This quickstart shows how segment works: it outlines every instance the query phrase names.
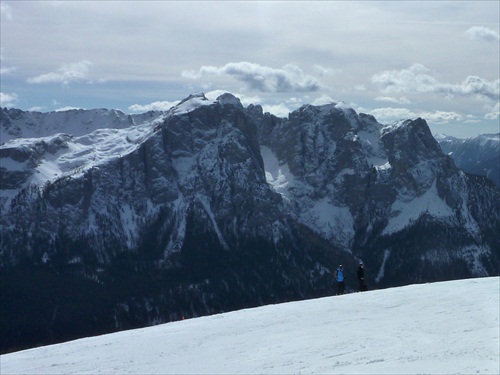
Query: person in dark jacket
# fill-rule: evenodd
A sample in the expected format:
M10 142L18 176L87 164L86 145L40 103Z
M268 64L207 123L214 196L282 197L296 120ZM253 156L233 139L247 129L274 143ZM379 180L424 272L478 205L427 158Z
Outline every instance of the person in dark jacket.
M368 289L367 288L365 282L365 268L363 262L359 262L358 272L359 290L361 292L363 292Z
M335 273L335 277L337 282L338 288L337 295L343 295L345 290L345 285L344 278L345 280L344 274L343 267L344 266L340 265L339 266Z
M357 272L357 275L359 283L359 291L366 291L367 289L364 278L364 266L363 262L360 262L359 265Z

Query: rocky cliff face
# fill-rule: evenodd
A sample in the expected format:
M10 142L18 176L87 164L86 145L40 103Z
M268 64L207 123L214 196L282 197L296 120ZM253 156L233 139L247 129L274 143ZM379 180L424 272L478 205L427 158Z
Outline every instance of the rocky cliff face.
M190 96L168 112L147 114L109 122L110 112L77 112L77 120L69 120L66 129L81 129L79 117L93 117L92 124L105 124L88 132L66 132L46 115L43 122L48 130L35 138L12 138L0 146L1 196L0 258L2 270L2 301L10 308L2 309L2 331L7 339L2 349L58 340L263 304L334 294L333 271L339 263L346 264L349 288L356 288L354 273L358 259L364 259L371 288L417 282L498 274L500 246L497 234L500 229L500 189L461 172L433 139L424 120L417 119L386 126L343 105L303 106L284 120L263 112L259 106L243 107L238 99L228 93L211 102L201 94ZM13 128L13 112L19 131L23 134L22 118L32 118L34 114L2 109L1 126L5 134Z
M425 121L421 119L403 121L389 126L381 126L372 116L360 115L340 104L320 107L305 106L290 115L288 120L272 121L261 114L259 121L263 153L269 161L268 181L284 198L295 217L322 237L369 263L369 276L381 286L423 281L431 279L455 277L460 273L463 277L485 275L497 272L500 244L495 234L499 229L499 194L497 189L485 180L467 175L457 168L451 158L443 153L431 134Z

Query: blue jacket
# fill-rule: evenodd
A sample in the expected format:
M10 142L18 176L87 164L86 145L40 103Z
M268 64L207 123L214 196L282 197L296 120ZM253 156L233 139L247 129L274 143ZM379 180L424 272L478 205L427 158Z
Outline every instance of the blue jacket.
M344 277L343 270L339 267L336 272L337 282L341 282L344 281Z

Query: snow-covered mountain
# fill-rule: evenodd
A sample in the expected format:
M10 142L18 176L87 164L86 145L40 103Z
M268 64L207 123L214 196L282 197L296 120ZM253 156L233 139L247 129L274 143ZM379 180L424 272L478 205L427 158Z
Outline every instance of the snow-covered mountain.
M99 109L89 110L77 109L47 113L35 112L28 112L13 108L0 108L0 145L13 139L26 138L38 138L50 136L60 133L70 134L73 136L79 136L86 135L100 129L124 129L150 121L160 117L162 112L152 111L142 114L127 115L118 110Z
M199 94L186 98L168 112L150 113L133 117L114 111L99 110L41 114L2 109L0 123L3 133L12 137L0 146L1 189L0 194L0 259L2 271L2 317L2 349L76 337L272 303L330 295L335 288L332 274L340 262L346 267L348 289L356 289L355 272L358 260L363 258L370 287L382 287L429 281L493 275L499 274L500 242L500 190L485 179L465 174L442 152L423 119L406 120L385 127L370 115L359 114L342 103L302 107L283 119L263 112L260 106L243 107L237 98L227 93L212 101Z
M464 139L460 139L449 136L441 135L436 135L436 138L440 145L444 153L449 154L453 159L457 166L467 172L472 174L489 177L497 186L500 186L500 133L496 134L489 134L479 135L475 137Z
M153 327L105 335L3 355L0 359L2 374L249 374L332 374L496 374L500 373L500 348L499 313L500 279L495 277L409 286L362 293L268 306L170 323Z

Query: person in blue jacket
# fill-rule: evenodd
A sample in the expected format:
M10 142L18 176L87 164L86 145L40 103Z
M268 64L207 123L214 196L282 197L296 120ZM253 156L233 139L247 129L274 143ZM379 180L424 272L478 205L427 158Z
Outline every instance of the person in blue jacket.
M340 265L339 266L335 273L335 277L337 282L338 289L337 291L337 295L343 295L345 290L345 285L344 278L345 280L344 274L343 267L344 266Z

